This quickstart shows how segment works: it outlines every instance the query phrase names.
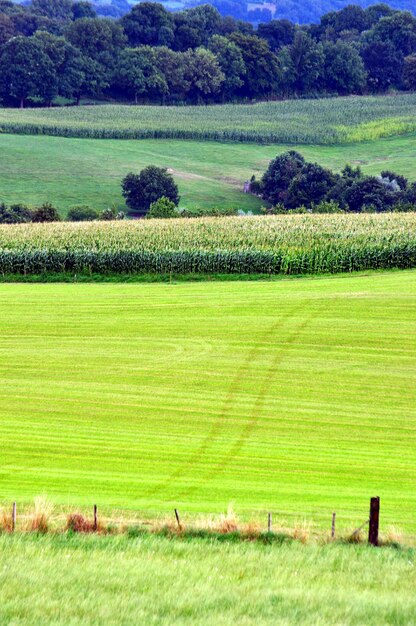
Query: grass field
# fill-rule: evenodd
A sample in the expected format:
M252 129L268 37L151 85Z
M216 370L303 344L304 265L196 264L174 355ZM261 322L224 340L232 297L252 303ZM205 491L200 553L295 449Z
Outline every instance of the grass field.
M304 546L297 544L275 547L244 544L216 545L203 541L181 542L149 537L135 540L111 537L22 536L14 537L2 536L0 540L1 586L0 623L26 626L66 624L87 626L95 624L120 624L224 626L239 624L243 626L288 624L325 626L329 624L380 626L408 626L416 622L416 599L414 591L416 583L415 550L376 550L361 546Z
M7 203L24 202L32 206L50 200L65 214L69 207L78 204L87 204L101 210L113 204L119 208L125 208L121 192L121 180L128 171L138 171L146 165L153 164L170 168L179 186L182 207L195 208L229 207L258 211L263 203L259 198L242 193L244 182L254 173L259 177L265 170L270 160L289 147L285 145L223 144L212 142L153 140L134 141L81 139L0 135L0 147L3 155L0 165L0 200ZM401 137L365 143L339 146L301 146L300 151L308 158L339 171L347 163L360 164L366 173L379 174L382 169L390 168L415 180L416 139L412 137Z
M0 132L86 137L132 139L160 138L252 142L279 142L297 144L332 144L364 141L416 132L416 118L415 114L416 94L407 94L390 96L337 98L316 100L291 100L279 102L265 102L252 105L182 106L178 107L106 105L102 106L35 109L0 109Z
M265 520L267 510L273 510L276 524L306 522L318 528L329 528L331 512L337 510L339 528L354 528L367 518L369 496L382 496L382 530L392 525L416 535L416 423L414 410L416 398L416 335L415 331L416 271L273 282L152 285L0 285L0 439L2 443L0 474L0 501L18 500L19 506L44 492L57 504L78 507L97 503L101 509L121 508L140 511L145 516L170 514L175 505L187 515L223 513L232 502L238 516Z

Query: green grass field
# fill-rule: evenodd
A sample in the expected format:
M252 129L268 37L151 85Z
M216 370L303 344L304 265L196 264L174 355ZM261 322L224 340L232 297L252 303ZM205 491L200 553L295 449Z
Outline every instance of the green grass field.
M332 510L337 511L339 528L353 529L367 518L369 496L382 496L382 530L392 525L411 535L416 535L416 419L416 335L415 331L416 271L405 271L274 282L152 285L116 284L64 285L0 285L0 439L2 443L0 474L0 501L22 505L43 492L58 504L76 507L98 504L100 509L125 508L147 516L170 514L176 505L184 515L223 513L231 502L242 519L256 518L265 521L266 511L273 510L276 524L306 523L328 530Z
M170 168L178 183L181 196L181 206L189 208L233 207L245 210L258 211L262 205L261 199L242 193L244 182L254 173L259 177L265 170L270 160L286 149L286 145L230 144L174 140L104 140L0 135L0 147L3 157L0 164L0 200L7 203L24 202L32 206L50 200L65 214L68 208L77 204L87 204L98 209L103 209L114 204L119 208L125 208L121 192L121 179L130 171L138 171L146 165L153 164ZM306 158L340 171L346 163L360 164L365 172L375 174L386 168L395 170L413 180L415 176L416 139L412 137L401 137L343 146L303 146L299 148Z
M278 547L246 544L214 544L204 541L184 542L152 537L132 540L125 537L77 537L57 536L35 537L30 535L17 537L0 536L1 586L0 623L26 626L68 624L75 626L134 624L165 626L207 626L303 625L408 626L416 622L415 574L415 550L374 549L362 546L306 546L295 544Z

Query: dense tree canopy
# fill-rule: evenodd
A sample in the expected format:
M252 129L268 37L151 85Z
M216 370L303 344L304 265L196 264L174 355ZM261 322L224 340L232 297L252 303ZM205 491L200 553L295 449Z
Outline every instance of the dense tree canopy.
M80 103L81 96L119 98L141 102L178 103L205 103L291 97L381 92L391 89L416 89L416 17L409 12L396 10L385 4L378 4L363 8L354 4L323 15L319 23L300 26L286 19L274 19L260 24L256 28L236 17L221 17L227 6L235 13L235 1L215 0L214 5L204 4L171 13L161 4L147 1L131 6L124 0L117 0L117 5L124 15L119 20L113 10L115 4L107 5L107 17L97 17L93 0L34 0L27 4L15 4L9 0L0 0L0 72L1 94L4 103L22 105L35 99L49 105L58 95Z
M384 171L378 176L364 176L360 169L347 165L341 173L337 174L315 163L306 162L302 155L294 151L289 151L278 156L271 161L261 180L254 183L254 190L273 206L267 212L294 210L327 211L342 210L357 212L365 211L414 210L416 203L416 184L409 186L407 178L390 171Z

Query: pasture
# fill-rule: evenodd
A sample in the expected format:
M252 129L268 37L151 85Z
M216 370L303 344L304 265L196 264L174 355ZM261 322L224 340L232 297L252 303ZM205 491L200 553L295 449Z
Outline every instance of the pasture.
M328 545L324 546L294 544L279 546L262 546L250 544L214 544L204 541L174 541L153 537L130 539L125 537L25 536L0 536L1 586L0 620L1 624L42 625L70 624L74 626L91 626L95 624L141 624L163 626L226 626L239 623L243 626L261 626L281 624L308 625L344 624L374 626L414 624L416 613L415 583L415 550L374 549L363 546Z
M273 511L276 524L306 523L317 529L328 529L332 510L337 511L339 528L354 529L367 518L369 496L380 495L382 503L382 530L393 525L413 537L416 533L416 355L416 272L407 271L272 282L151 285L114 284L34 285L0 285L0 439L2 443L0 502L18 501L20 507L43 492L57 505L88 507L95 501L101 510L128 509L146 517L171 514L175 505L186 515L223 513L231 502L241 518L264 520L268 510ZM37 550L29 542L25 550Z
M178 184L181 197L180 206L190 209L208 209L214 207L236 208L258 212L264 202L256 197L243 193L244 182L254 174L261 177L271 159L290 147L284 144L270 145L174 140L118 140L80 139L38 136L0 135L1 160L0 167L0 200L9 203L21 202L34 206L50 200L64 216L68 208L75 205L86 204L97 209L104 209L113 205L120 209L126 209L121 193L121 180L129 170L137 172L147 165L152 164L169 168ZM416 139L408 136L347 145L316 146L308 145L297 147L306 158L340 171L346 163L360 165L365 173L378 174L384 169L390 169L415 180Z

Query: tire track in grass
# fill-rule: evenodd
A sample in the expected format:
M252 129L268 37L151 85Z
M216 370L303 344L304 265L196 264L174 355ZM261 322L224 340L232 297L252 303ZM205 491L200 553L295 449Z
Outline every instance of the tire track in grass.
M256 344L249 352L238 368L228 389L220 414L213 424L210 430L198 447L178 468L171 473L169 477L154 487L142 492L142 497L153 497L159 494L177 480L185 476L193 466L204 457L220 434L227 416L231 410L242 383L245 379L245 375L247 371L254 363L263 349L263 344L269 340L275 333L285 325L288 319L292 319L294 314L304 309L308 302L292 306L287 313L265 330L260 339ZM199 487L199 483L191 488L193 493L195 489ZM187 490L185 496L192 492Z
M225 471L230 464L238 455L255 430L262 415L265 401L272 377L277 373L279 367L287 355L287 348L295 344L302 332L308 325L312 317L311 313L307 318L303 320L291 334L275 355L271 364L267 369L266 373L263 377L252 409L250 413L248 422L243 428L240 434L227 453L221 456L210 471L198 482L185 491L177 495L180 497L189 496L195 493L201 486L217 477Z

